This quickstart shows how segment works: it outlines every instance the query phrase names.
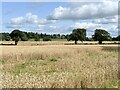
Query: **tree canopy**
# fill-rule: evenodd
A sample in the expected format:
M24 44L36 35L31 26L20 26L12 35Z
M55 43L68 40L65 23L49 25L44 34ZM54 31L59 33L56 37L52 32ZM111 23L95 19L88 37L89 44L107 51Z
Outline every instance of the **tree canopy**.
M99 44L102 44L102 41L109 40L111 39L110 35L106 30L100 29L96 29L94 33L93 38L95 41L99 41Z
M13 30L10 35L13 40L14 42L15 40L15 44L16 46L18 42L21 38L22 41L26 41L27 39L27 37L25 33L19 30Z
M76 42L75 43L76 45L78 40L79 40L83 42L85 39L86 41L86 29L82 29L78 28L79 29L74 29L70 35L68 37L68 41L72 40Z

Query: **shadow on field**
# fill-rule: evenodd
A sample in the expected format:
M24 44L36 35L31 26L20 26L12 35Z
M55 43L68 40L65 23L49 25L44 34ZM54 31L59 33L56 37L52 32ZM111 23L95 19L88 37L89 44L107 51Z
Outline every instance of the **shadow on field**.
M1 45L4 46L17 46L14 44L2 44L4 43L0 44L1 47Z
M70 43L66 43L63 45L98 45L98 43L76 43L78 44Z
M118 52L120 49L120 47L116 46L104 46L103 45L102 50L107 51L114 51Z
M78 44L70 43L66 43L63 45L116 45L120 44L120 43L104 43L100 44L96 43L76 43Z

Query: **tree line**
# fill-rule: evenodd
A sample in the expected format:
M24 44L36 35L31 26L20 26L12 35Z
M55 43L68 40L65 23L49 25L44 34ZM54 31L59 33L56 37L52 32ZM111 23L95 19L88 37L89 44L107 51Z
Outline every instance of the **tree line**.
M78 40L79 41L80 40L81 42L86 41L99 41L99 44L102 44L102 41L119 41L120 39L120 35L119 35L116 37L111 37L109 32L105 30L101 29L96 29L93 35L92 34L92 38L90 38L86 37L86 29L82 28L76 28L78 29L74 29L71 34L63 35L65 34L60 35L62 34L48 34L44 33L46 34L40 33L40 34L36 32L37 33L31 32L26 32L18 30L14 30L10 33L0 33L0 40L4 41L8 41L12 40L16 42L15 43L16 46L19 40L23 41L27 41L31 39L33 39L35 41L40 41L40 39L43 39L43 41L51 41L53 39L67 39L68 41L72 40L73 42L74 40L76 45Z
M49 39L49 41L53 39L67 39L67 37L68 35L61 34L63 35L59 34L49 34L43 33L45 34L41 33L40 34L36 32L37 33L31 32L26 32L20 31L21 30L17 31L19 30L14 30L14 32L20 32L19 31L21 32L20 33L22 32L21 36L20 34L21 37L21 39L19 40L23 41L27 41L32 39L32 40L36 41L40 41L40 39L47 40L48 37ZM3 41L8 41L12 40L11 35L10 34L12 33L0 33L0 40Z

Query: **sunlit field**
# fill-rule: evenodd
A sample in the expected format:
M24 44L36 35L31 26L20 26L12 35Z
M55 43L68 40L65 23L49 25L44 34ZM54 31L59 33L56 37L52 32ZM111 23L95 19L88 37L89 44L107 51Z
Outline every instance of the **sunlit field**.
M17 46L35 46L48 45L67 45L74 44L74 41L68 41L64 39L62 40L56 40L58 39L51 41L19 41ZM83 45L81 44L88 45L98 45L98 41L84 41L83 43L80 41L78 41L78 45L79 44ZM111 44L109 45L114 45L120 42L116 41L103 41L103 44L107 45ZM13 41L0 41L0 44L6 44L8 46L7 44L15 44L15 42Z
M23 45L20 41L18 45L19 46L0 46L2 50L2 56L1 60L2 64L2 86L5 88L28 88L26 87L33 88L31 87L38 88L118 88L118 46L116 45L108 45L110 46L104 45L53 45L42 45L38 45L34 42L30 42L28 46L24 43L29 43L24 41ZM36 45L36 46L31 46L33 45L31 44ZM49 42L45 42L43 44L47 43Z

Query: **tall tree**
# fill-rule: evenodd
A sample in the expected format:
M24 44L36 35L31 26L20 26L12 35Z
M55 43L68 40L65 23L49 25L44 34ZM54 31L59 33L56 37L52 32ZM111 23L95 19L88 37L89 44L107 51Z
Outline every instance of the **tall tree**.
M120 35L117 36L117 41L120 41Z
M10 35L13 40L14 42L15 40L15 45L17 45L19 40L20 40L23 35L23 32L19 30L13 30Z
M95 41L99 41L99 44L102 44L102 41L109 40L111 39L110 35L106 30L100 29L96 29L93 36L92 36Z
M79 40L83 42L86 38L86 29L82 29L78 28L79 29L74 29L70 35L68 37L68 41L72 40L76 42L75 43L76 45L78 40Z

